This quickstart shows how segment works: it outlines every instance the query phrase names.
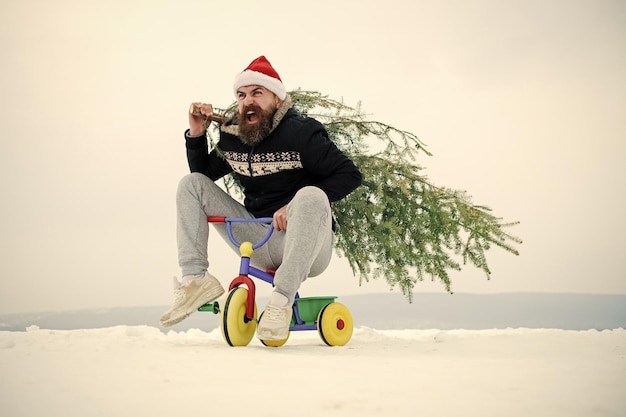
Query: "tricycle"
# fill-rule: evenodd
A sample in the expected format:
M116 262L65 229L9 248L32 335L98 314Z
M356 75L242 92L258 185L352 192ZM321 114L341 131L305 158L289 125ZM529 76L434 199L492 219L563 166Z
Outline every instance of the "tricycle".
M254 251L268 242L274 230L271 218L241 218L214 216L208 216L208 223L225 223L231 243L239 248L240 256L239 275L231 281L222 308L217 301L201 306L198 311L220 314L220 325L223 337L229 346L247 346L253 338L261 314L257 320L256 288L252 277L273 285L274 271L270 270L263 271L251 265L250 260ZM297 331L316 330L324 343L329 346L343 346L350 340L353 332L353 319L348 307L335 301L337 296L300 297L296 292L292 317L289 331ZM238 242L232 232L233 223L254 222L269 224L268 231L262 239L255 243L246 241ZM262 345L276 347L282 346L288 341L289 335L284 340L261 340Z

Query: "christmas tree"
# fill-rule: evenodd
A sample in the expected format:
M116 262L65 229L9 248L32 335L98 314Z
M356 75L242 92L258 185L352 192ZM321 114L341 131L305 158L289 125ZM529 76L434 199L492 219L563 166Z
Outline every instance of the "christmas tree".
M412 292L417 282L428 278L441 281L447 291L452 292L449 272L461 270L462 265L471 264L483 271L489 280L491 274L485 253L494 245L518 256L518 251L514 246L522 243L521 239L505 231L519 222L506 222L492 214L488 207L474 204L466 192L435 185L422 173L423 169L417 162L419 155L431 156L417 135L381 122L369 120L359 106L352 107L316 92L299 90L289 92L295 108L304 116L313 117L325 125L330 138L358 167L363 175L363 184L344 199L333 204L333 212L339 226L335 248L339 256L344 256L361 283L374 279L385 279L391 289L398 288L412 302ZM232 177L227 177L224 182L225 188L232 194L239 193L239 187ZM236 112L236 106L232 105L223 111L227 119Z

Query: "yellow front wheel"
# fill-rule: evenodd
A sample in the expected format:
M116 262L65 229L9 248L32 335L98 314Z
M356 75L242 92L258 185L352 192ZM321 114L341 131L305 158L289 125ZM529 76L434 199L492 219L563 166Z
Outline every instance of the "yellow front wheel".
M256 303L254 305L254 316L252 320L248 320L245 316L248 293L248 289L241 287L237 287L229 292L221 312L221 326L222 334L226 342L231 346L247 346L255 335L256 325L257 310Z
M319 312L317 321L318 333L322 340L329 346L343 346L350 340L353 332L353 318L348 308L341 303L333 302L323 307Z

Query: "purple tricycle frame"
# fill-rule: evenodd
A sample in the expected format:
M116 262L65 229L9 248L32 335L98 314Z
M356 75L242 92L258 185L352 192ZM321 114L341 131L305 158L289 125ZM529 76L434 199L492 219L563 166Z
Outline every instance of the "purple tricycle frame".
M250 262L250 257L255 250L268 242L274 230L272 217L250 218L242 218L215 216L208 216L208 223L225 223L228 235L231 242L234 246L240 249L241 256L240 261L239 274L230 284L229 291L244 284L248 287L248 296L246 306L245 321L255 320L254 313L254 308L256 287L251 277L259 279L273 285L275 271L270 270L264 271L252 266ZM249 242L238 242L233 234L232 227L233 223L262 223L269 224L268 230L264 237L259 241L253 244ZM293 308L292 322L289 331L318 330L317 323L309 324L302 319L297 300L301 297L296 292ZM337 297L326 297L331 303ZM220 309L216 307L212 309L216 314Z

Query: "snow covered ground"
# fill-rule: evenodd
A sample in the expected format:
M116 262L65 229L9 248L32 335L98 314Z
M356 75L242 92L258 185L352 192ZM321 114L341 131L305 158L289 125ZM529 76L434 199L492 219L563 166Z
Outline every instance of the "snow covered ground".
M120 325L106 328L77 330L49 330L31 326L25 331L0 331L0 415L9 417L56 416L118 417L163 416L307 416L508 416L625 416L626 409L626 330L582 331L526 328L479 330L378 330L363 326L356 328L352 340L344 347L328 347L322 343L316 332L294 332L286 345L280 348L265 348L255 338L248 347L233 348L226 345L219 330L163 331L157 327Z

